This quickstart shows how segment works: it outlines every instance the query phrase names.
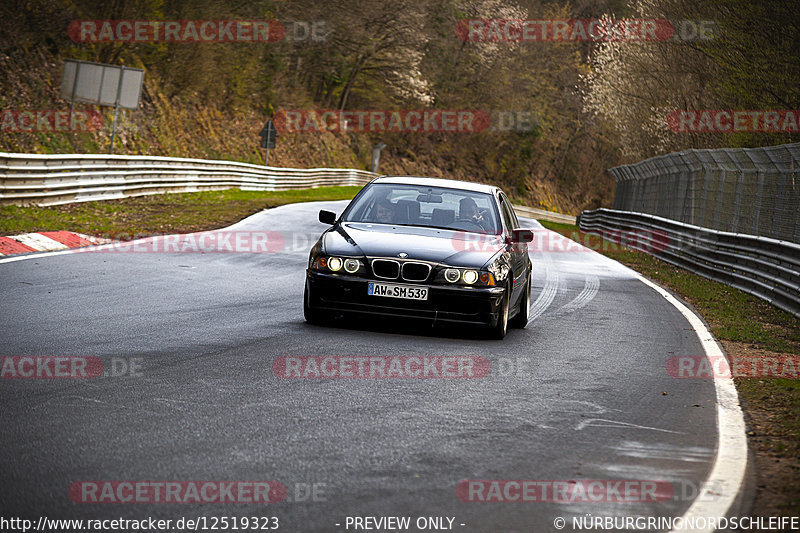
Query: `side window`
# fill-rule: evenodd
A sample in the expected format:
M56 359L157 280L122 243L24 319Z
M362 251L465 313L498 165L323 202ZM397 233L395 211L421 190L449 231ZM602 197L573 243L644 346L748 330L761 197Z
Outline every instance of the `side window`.
M514 229L518 227L518 222L515 215L510 207L510 205L505 195L501 195L500 199L501 207L501 213L506 227L509 231Z
M521 227L516 214L510 201L507 200L507 202L508 208L510 212L510 216L513 222L513 228L516 229Z

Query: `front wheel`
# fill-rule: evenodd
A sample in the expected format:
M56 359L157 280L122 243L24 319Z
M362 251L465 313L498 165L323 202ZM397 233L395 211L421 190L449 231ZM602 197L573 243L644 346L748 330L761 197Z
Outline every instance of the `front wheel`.
M509 303L509 293L507 289L501 301L497 323L490 329L489 338L498 340L502 340L506 336L508 323Z
M511 321L512 328L513 327L522 329L526 327L529 321L529 313L531 297L531 277L529 274L526 284L523 296L520 298L519 311Z

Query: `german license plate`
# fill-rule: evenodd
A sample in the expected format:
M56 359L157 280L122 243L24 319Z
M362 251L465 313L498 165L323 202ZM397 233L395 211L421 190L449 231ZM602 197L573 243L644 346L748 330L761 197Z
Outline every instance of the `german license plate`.
M427 300L428 296L428 288L415 286L391 284L369 282L368 287L368 295L395 298L417 300Z

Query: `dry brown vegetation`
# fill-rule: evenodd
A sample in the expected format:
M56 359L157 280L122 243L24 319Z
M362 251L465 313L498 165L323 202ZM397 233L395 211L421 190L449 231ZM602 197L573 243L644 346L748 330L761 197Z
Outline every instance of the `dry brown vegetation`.
M373 144L382 141L388 145L382 155L381 172L443 176L501 184L518 202L570 213L611 203L614 185L605 170L621 163L678 148L772 144L796 140L797 135L671 134L663 130L665 109L798 109L797 78L800 65L794 2L654 0L625 2L621 0L315 0L228 2L221 0L5 0L0 5L0 109L68 109L69 104L58 95L63 59L74 58L146 69L141 109L121 112L115 153L180 156L264 162L257 135L267 118L282 109L460 109L532 113L535 126L526 130L473 133L329 133L283 134L269 161L276 166L368 168ZM465 19L587 19L605 16L714 20L714 39L708 41L640 43L537 42L513 43L464 42L456 35L457 24ZM82 43L71 40L66 29L73 20L279 20L292 31L292 21L318 25L320 39L284 39L275 43ZM0 151L89 154L108 150L112 109L102 107L106 127L93 133L27 133L0 131Z

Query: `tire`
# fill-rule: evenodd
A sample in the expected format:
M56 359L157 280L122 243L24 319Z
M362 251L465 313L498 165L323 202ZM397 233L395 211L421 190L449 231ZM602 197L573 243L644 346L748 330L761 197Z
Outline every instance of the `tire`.
M506 335L508 327L509 301L509 294L507 289L502 301L500 313L496 324L489 330L489 338L497 340L502 340Z
M310 303L310 296L308 284L306 284L304 292L304 303L303 308L305 321L310 324L315 325L324 325L327 321L327 316L323 311L313 308Z
M529 314L531 295L531 277L529 274L526 284L525 291L520 301L518 312L510 322L511 326L519 329L523 329L527 326L529 319Z

